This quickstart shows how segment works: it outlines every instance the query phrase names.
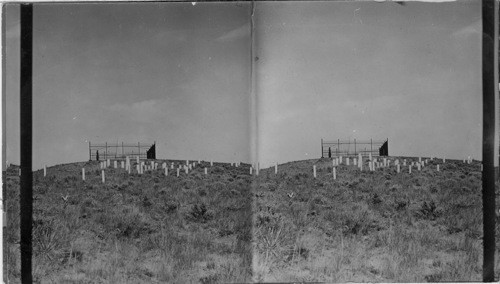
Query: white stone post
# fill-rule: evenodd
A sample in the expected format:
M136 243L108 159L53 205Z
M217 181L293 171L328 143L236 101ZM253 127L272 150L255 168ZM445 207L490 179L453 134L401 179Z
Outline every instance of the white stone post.
M47 172L46 165L44 165L44 177L46 177Z
M316 177L316 165L313 165L313 175L315 179Z
M276 161L275 166L275 174L277 174L278 170L278 165Z
M177 177L179 177L180 172L180 168L177 168Z
M168 176L168 167L164 167L165 175L166 176Z
M409 165L409 174L411 174L412 166L413 165Z
M103 169L102 172L102 183L105 183L105 173Z
M336 180L336 167L333 167L333 179Z
M116 170L117 166L117 161L115 160L113 164L113 165Z
M125 166L125 162L123 161L121 161L121 168L123 169Z
M419 172L421 169L421 163L417 163L417 168Z
M205 167L204 170L205 175L209 174L208 173L207 167Z
M349 157L346 157L346 165L349 166Z
M254 174L251 172L253 171L253 167L251 165L249 169L250 175Z
M85 168L82 168L82 180L85 181Z
M437 166L437 171L439 172L440 171L439 167L439 163Z
M211 159L210 164L211 168L213 165L213 161Z
M397 164L397 173L400 173L400 166L401 165Z

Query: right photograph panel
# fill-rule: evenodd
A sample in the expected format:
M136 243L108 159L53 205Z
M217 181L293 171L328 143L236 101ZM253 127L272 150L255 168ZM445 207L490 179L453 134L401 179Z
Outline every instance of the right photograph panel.
M260 1L255 3L254 22L254 80L257 114L257 168L254 191L254 280L261 282L321 281L326 282L401 282L482 281L482 245L481 156L482 150L481 1L461 1L457 3L336 2L272 2Z

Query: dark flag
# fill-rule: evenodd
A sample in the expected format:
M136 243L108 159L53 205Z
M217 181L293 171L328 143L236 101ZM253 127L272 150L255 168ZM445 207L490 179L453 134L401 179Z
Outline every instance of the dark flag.
M147 152L147 159L156 159L156 157L155 144L153 144Z

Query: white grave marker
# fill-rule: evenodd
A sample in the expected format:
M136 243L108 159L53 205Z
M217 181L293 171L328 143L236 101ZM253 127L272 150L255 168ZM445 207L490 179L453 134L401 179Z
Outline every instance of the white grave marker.
M209 174L208 173L207 167L205 167L204 170L205 175Z
M313 175L315 179L316 177L316 165L313 165Z
M105 173L103 169L102 172L102 183L105 183Z
M333 170L333 179L336 180L336 167L334 167Z
M275 174L277 174L278 170L278 165L279 164L275 163Z
M85 168L82 168L82 180L85 181Z
M47 172L46 165L44 165L44 177L46 177Z

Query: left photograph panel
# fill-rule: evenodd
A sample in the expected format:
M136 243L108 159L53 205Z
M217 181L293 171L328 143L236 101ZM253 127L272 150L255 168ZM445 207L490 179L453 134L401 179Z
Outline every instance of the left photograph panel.
M32 275L35 282L136 283L191 283L250 282L252 278L251 146L251 3L195 2L177 3L33 4L33 62L32 66L33 132L32 166L33 170ZM21 278L20 238L20 138L21 132L20 119L21 25L19 4L5 4L3 22L4 73L3 114L3 194L5 214L3 272L5 282L18 283Z

